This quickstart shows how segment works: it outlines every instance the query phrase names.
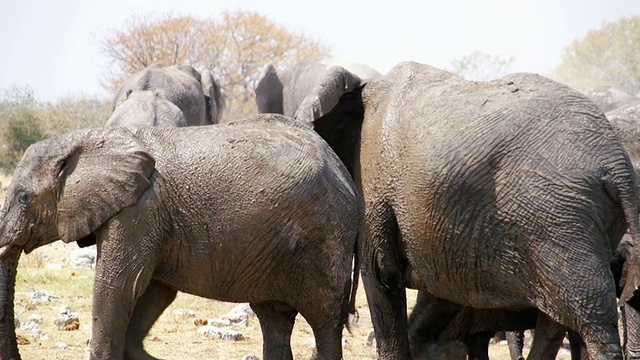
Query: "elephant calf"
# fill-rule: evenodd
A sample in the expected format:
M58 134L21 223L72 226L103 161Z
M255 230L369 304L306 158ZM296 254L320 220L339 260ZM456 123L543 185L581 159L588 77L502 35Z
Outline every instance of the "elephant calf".
M99 256L96 267L91 350L91 359L149 358L141 343L158 317L180 291L227 302L249 302L259 319L264 337L264 358L291 359L290 337L296 316L299 312L313 328L320 359L341 359L341 336L350 312L354 312L359 260L355 253L361 207L353 181L337 156L313 130L276 115L259 115L245 122L194 128L121 127L79 130L31 145L15 172L0 219L0 276L0 332L0 338L16 336L6 319L13 319L12 307L15 266L21 249L26 253L58 239L67 242L97 243ZM17 353L14 342L0 342L0 359Z

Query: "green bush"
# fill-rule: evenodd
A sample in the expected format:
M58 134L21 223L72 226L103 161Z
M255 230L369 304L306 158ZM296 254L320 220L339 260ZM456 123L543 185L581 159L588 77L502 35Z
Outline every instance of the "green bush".
M3 92L0 98L0 168L6 172L10 172L17 164L28 146L47 137L39 119L39 106L32 91L27 88L12 88Z

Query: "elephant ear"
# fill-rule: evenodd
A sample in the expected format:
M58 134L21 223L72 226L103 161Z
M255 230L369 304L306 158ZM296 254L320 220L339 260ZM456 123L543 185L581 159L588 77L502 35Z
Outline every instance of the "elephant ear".
M321 81L315 86L309 95L307 95L298 108L294 116L298 120L307 123L313 123L333 110L339 102L342 96L357 89L361 86L362 82L358 76L339 66L333 66L327 70Z
M283 104L283 85L273 64L270 63L264 66L255 86L254 90L256 97L256 103L259 113L271 113L282 114L284 113Z
M201 84L207 107L206 112L207 120L212 124L217 124L220 120L224 106L224 99L221 93L220 87L213 76L213 75L209 69L204 69L201 74Z
M94 129L78 134L69 141L69 146L60 160L59 189L57 213L58 223L58 234L65 243L79 240L87 236L124 208L136 203L142 194L151 184L149 178L154 170L155 162L152 156L146 152L142 144L136 139L131 131L122 127L105 129Z

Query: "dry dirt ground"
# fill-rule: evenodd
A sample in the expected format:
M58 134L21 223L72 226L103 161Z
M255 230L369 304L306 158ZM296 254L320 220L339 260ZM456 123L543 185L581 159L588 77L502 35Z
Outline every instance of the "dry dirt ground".
M46 337L35 339L30 332L22 328L17 330L22 358L26 360L45 359L86 359L89 354L88 342L91 335L91 305L93 281L93 269L74 269L70 264L70 255L77 245L58 242L39 249L30 254L21 256L16 285L16 312L23 325L33 313L41 315L43 320L39 327ZM217 317L228 312L236 305L197 297L180 293L175 301L159 319L146 340L145 346L150 353L164 359L241 359L246 355L255 355L261 359L262 340L259 323L255 317L250 318L248 327L236 329L243 333L245 340L237 341L211 339L198 334L194 321ZM360 286L357 305L361 320L353 327L351 334L344 332L344 359L375 359L375 347L366 345L367 338L372 328L364 291ZM310 327L299 315L292 338L292 345L295 359L309 359L313 351L313 337ZM66 306L79 315L79 328L71 331L59 330L53 322L62 306ZM507 345L491 345L490 352L492 359L509 359ZM37 301L29 298L33 290L45 291L54 297L49 301ZM174 313L177 309L189 309L195 311L195 318ZM416 291L410 291L409 309L414 306ZM2 189L9 184L9 178L0 178ZM568 359L567 355L561 355L558 359ZM5 195L0 192L0 201Z

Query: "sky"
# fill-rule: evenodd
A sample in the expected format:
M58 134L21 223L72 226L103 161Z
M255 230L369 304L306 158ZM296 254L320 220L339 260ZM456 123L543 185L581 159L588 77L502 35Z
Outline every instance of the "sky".
M366 63L384 73L401 61L412 60L443 68L450 67L451 62L477 50L515 60L509 71L527 71L547 75L560 62L563 49L574 40L601 26L606 21L612 21L622 16L640 15L640 0L407 0L312 0L124 0L95 1L79 0L23 0L4 3L0 15L0 90L15 86L29 86L41 101L54 101L62 97L79 95L108 96L101 83L109 61L100 53L96 42L112 29L119 29L133 15L150 13L188 15L203 18L215 17L225 10L241 10L256 11L288 29L322 40L332 48L334 56L338 61Z

